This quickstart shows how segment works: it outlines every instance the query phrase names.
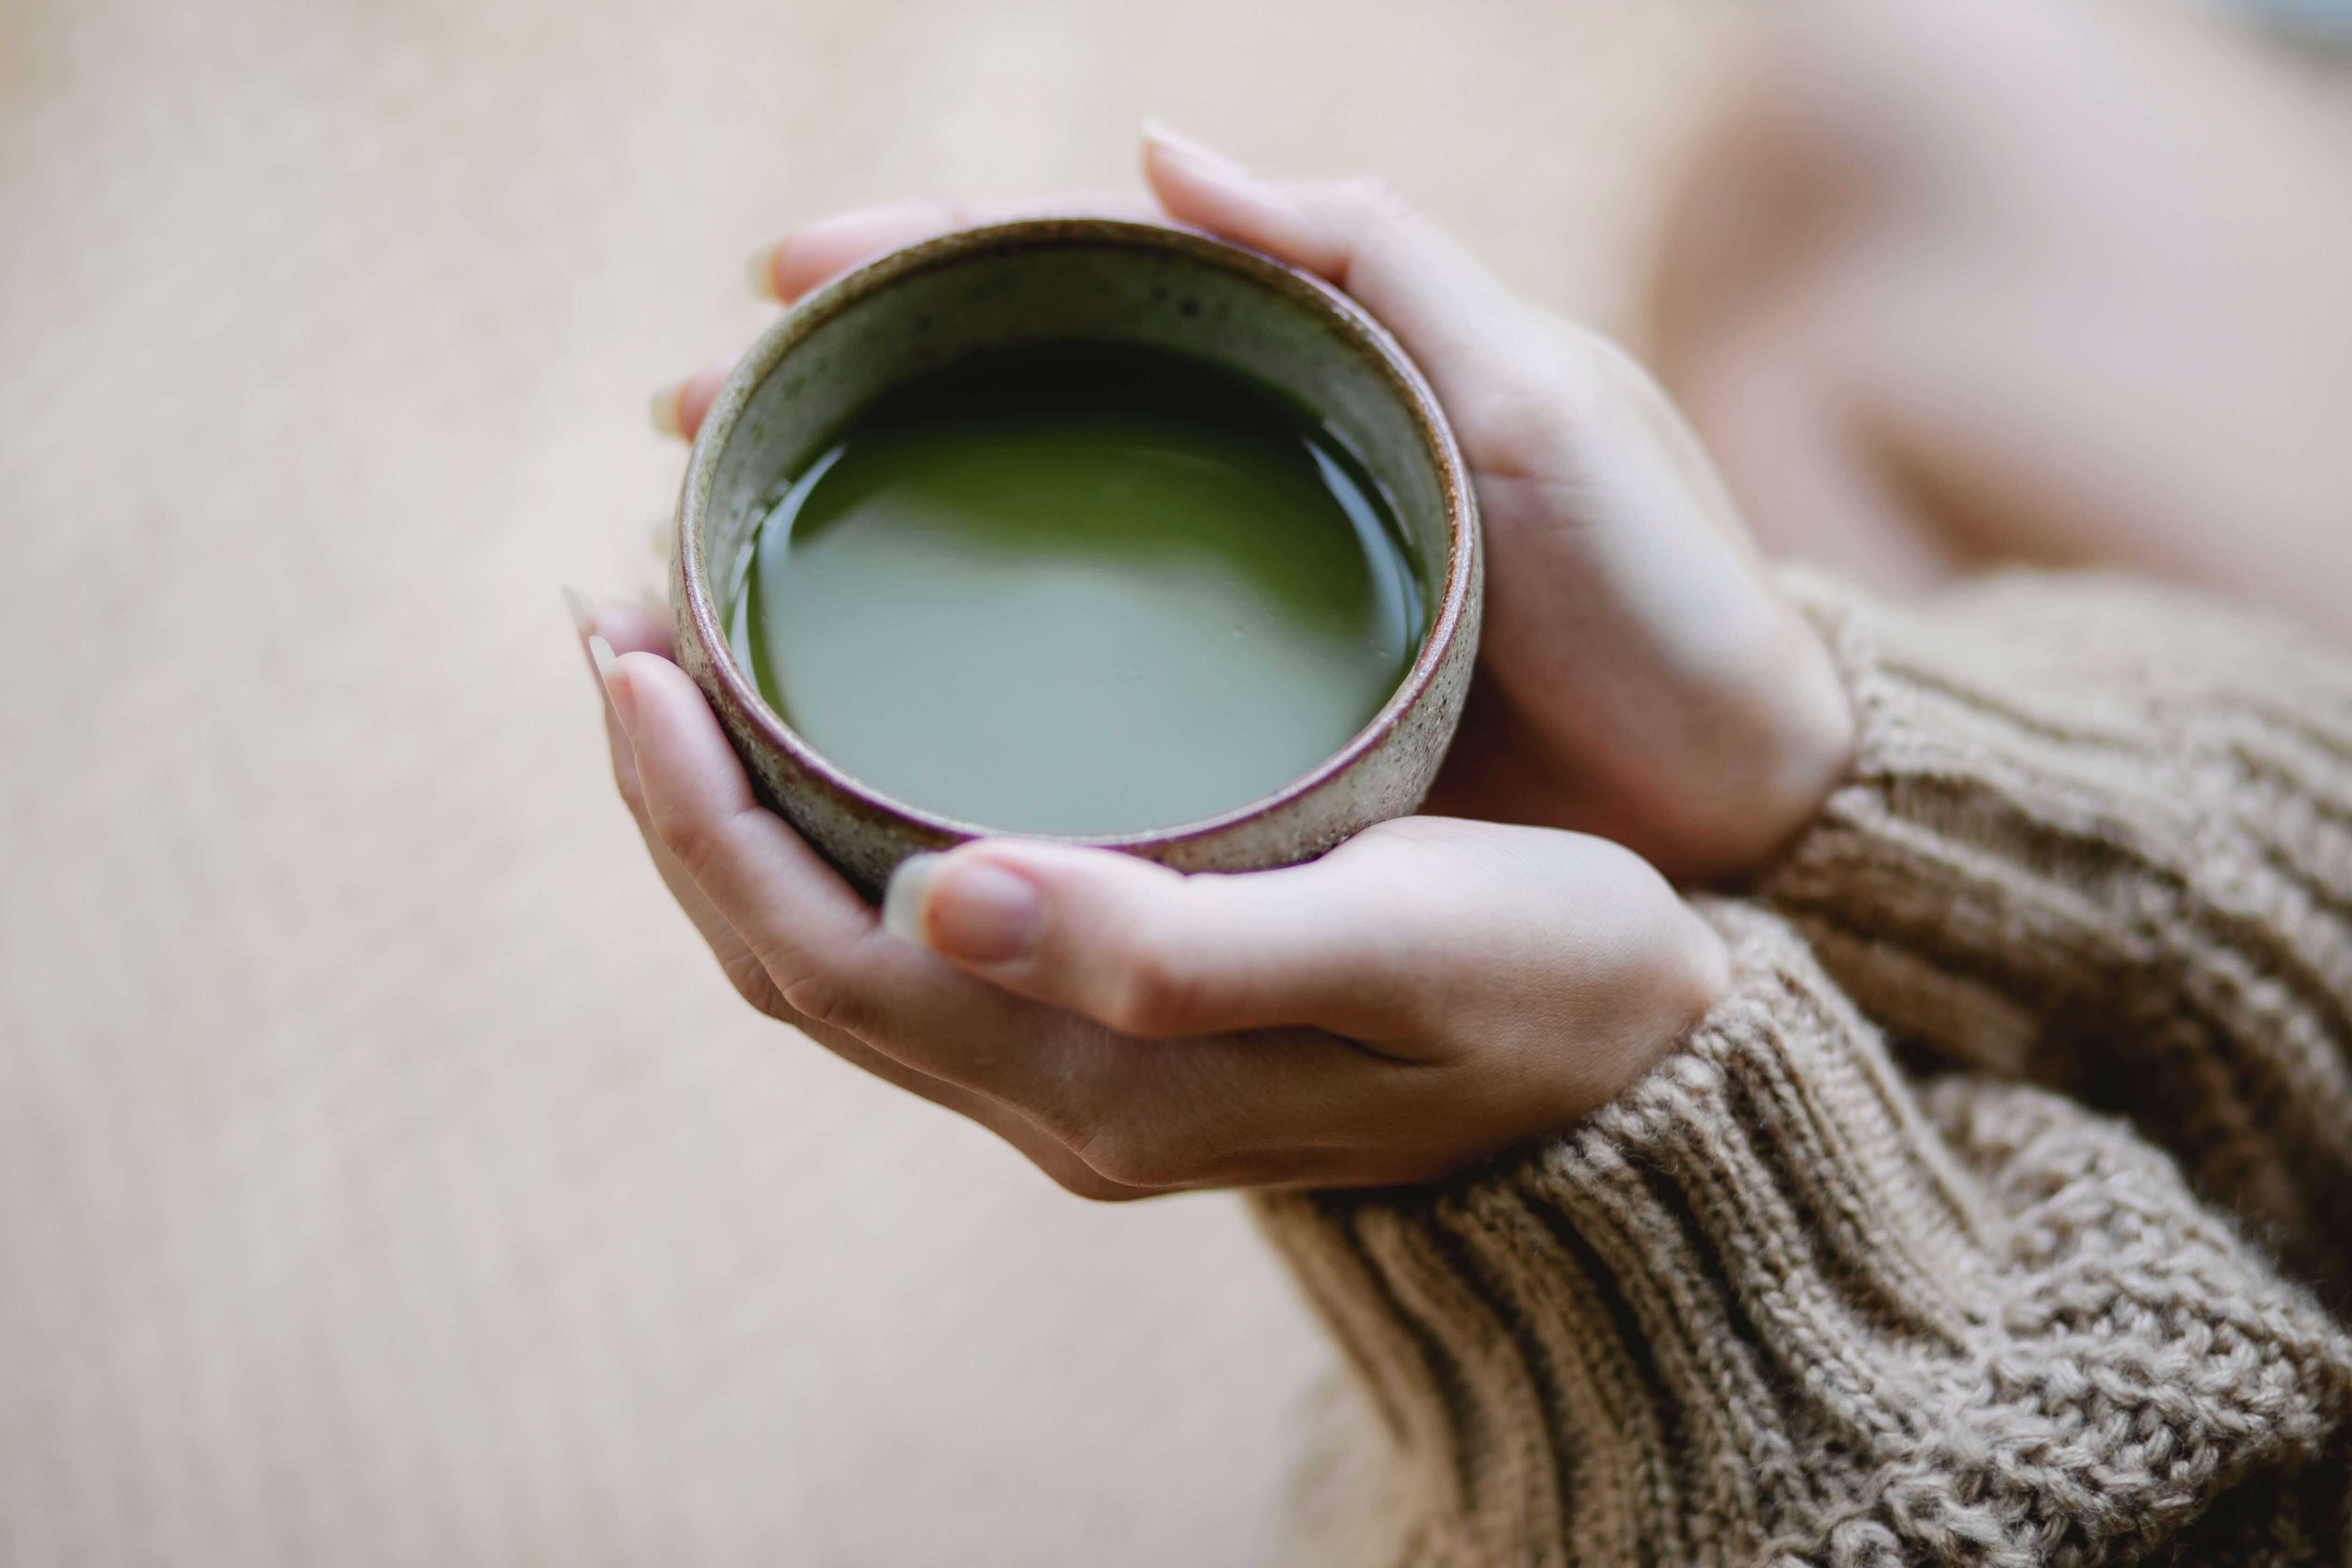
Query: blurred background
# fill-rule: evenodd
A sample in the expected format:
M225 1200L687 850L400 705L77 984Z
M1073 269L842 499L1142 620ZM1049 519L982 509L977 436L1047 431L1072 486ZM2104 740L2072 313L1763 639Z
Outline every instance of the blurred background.
M1190 1564L1251 1561L1283 1483L1296 1405L1332 1359L1232 1199L1088 1207L961 1121L873 1083L741 1007L654 878L607 779L595 705L557 590L646 591L683 454L646 430L646 394L752 335L772 315L740 284L745 254L815 213L875 198L1129 184L1146 112L1271 169L1385 172L1533 296L1609 327L1627 322L1664 164L1741 8L1711 1L825 0L576 5L543 0L0 0L0 1563Z
M723 0L690 6L516 0L0 0L0 1564L1247 1564L1269 1539L1305 1405L1335 1361L1232 1198L1087 1206L968 1124L867 1079L742 1006L658 885L607 780L597 705L558 593L651 594L682 451L648 432L647 393L749 340L773 314L742 289L745 255L817 213L876 199L1130 185L1145 113L1272 171L1383 173L1533 299L1637 342L1674 194L1745 39L1782 8L1753 0ZM2259 88L2183 105L2127 51L2100 79L2157 105L2158 143L2200 153L2217 120L2243 135L2139 184L2088 181L2115 235L2166 237L2080 272L2094 303L2133 272L2147 310L2019 312L2051 269L2029 246L2016 291L1920 312L1966 350L2006 322L2053 371L1951 384L2044 445L2080 449L2042 408L2117 406L2115 475L2165 494L2186 471L2240 508L2277 445L2266 390L2318 464L2308 513L2241 507L2341 541L2341 389L2352 173L2351 55L2263 56L2215 78ZM1807 509L1769 504L1777 437L1748 443L1692 372L1681 389L1769 542L1803 545ZM2110 354L2203 321L2242 378L2146 374ZM2336 109L2323 133L2275 115L2246 132L2221 106L2270 100L2281 68ZM2245 0L2281 26L2352 37L2347 0ZM1958 116L2032 95L1979 69ZM2035 100L2048 147L2072 131L2064 82ZM2148 438L2148 410L2195 415L2199 440ZM2135 380L2205 402L2116 399Z

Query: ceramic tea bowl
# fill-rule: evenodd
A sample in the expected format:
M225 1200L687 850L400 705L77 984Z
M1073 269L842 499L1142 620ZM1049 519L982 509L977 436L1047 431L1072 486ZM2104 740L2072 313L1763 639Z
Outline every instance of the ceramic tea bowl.
M1483 599L1475 500L1457 447L1427 384L1388 333L1346 297L1318 279L1255 252L1192 231L1109 220L1050 218L959 231L888 254L833 281L796 304L741 360L718 395L696 438L678 503L671 593L679 660L707 696L761 796L870 899L905 857L987 835L989 825L958 820L872 789L821 754L772 709L734 654L725 627L761 523L781 485L820 452L856 410L900 384L977 353L1040 342L1083 341L1171 349L1221 363L1284 390L1316 412L1388 492L1429 608L1429 628L1401 685L1368 723L1323 763L1274 793L1213 817L1132 833L1070 839L1134 853L1187 871L1258 869L1311 859L1373 823L1413 811L1429 789L1454 732L1474 665Z

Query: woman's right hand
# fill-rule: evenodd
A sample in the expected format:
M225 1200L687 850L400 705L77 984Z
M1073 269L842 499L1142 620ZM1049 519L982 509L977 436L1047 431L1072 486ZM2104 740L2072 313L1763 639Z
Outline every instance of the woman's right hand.
M1728 495L1670 401L1641 367L1610 342L1517 300L1446 234L1375 180L1300 183L1265 180L1197 144L1156 130L1147 140L1145 168L1154 200L1096 197L979 206L906 203L821 219L754 258L754 281L787 301L873 255L955 227L1014 216L1081 211L1190 225L1269 253L1335 283L1390 329L1424 372L1451 422L1476 486L1487 554L1485 628L1470 705L1430 807L1447 814L1593 833L1631 847L1675 880L1713 879L1753 870L1811 816L1846 765L1853 727L1845 696L1816 633L1773 593ZM720 366L656 396L656 423L690 437L723 375Z
M1115 1200L1198 1187L1389 1185L1429 1181L1574 1123L1649 1068L1728 988L1725 944L1648 865L1619 845L1554 830L1420 816L1378 824L1313 863L1265 872L1187 876L1112 850L1016 839L986 839L900 866L882 912L866 904L784 821L763 808L702 694L674 661L667 621L635 605L581 610L605 696L614 778L662 878L746 1001L867 1071L990 1128L1073 1193Z

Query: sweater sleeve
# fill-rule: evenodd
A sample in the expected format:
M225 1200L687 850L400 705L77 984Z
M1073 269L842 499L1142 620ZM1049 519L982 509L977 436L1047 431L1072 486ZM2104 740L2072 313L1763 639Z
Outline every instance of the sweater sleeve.
M1923 607L1894 611L1811 575L1790 574L1787 585L1830 640L1856 705L1860 738L1854 772L1759 890L1808 937L1826 969L1866 1014L1921 1058L2040 1083L2128 1119L2182 1162L2196 1187L2256 1229L2293 1272L2338 1295L2352 1284L2352 662L2329 643L2192 595L2086 575L2019 573L1996 576Z
M1493 1169L1430 1189L1260 1196L1260 1219L1349 1353L1383 1431L1374 1500L1396 1521L1381 1563L1974 1563L2340 1561L2352 1347L2310 1299L2189 1192L2170 1159L2117 1123L2036 1088L1962 1073L1916 1088L1786 921L1748 904L1709 908L1734 956L1733 988L1678 1050L1579 1128Z

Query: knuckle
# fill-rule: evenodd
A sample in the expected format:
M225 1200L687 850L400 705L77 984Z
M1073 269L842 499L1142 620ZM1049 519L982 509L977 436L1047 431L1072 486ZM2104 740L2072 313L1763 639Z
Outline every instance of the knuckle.
M720 960L722 971L742 999L756 1010L768 1016L783 1020L797 1011L790 1004L769 973L748 949L740 949L726 954Z
M1131 953L1119 970L1103 1020L1122 1033L1156 1036L1186 1032L1190 1021L1201 1016L1205 995L1205 982L1197 968L1169 948L1146 943Z
M1058 1186L1074 1196L1092 1202L1109 1204L1132 1203L1156 1194L1148 1189L1122 1184L1080 1163L1073 1162L1066 1164L1041 1164L1041 1168Z
M648 823L656 837L698 881L709 884L709 879L740 853L734 830L737 818L745 813L742 807L709 809L664 807L657 802L648 801Z
M869 1037L873 1016L854 987L842 984L838 978L824 972L804 967L786 980L776 980L776 966L764 961L758 964L783 1005L809 1023L863 1039Z
M1338 182L1337 192L1358 219L1368 224L1392 224L1417 220L1419 215L1411 204L1387 179L1375 174L1349 176Z
M1196 1077L1162 1070L1169 1058L1161 1047L1111 1041L1111 1049L1088 1052L1063 1072L1064 1090L1053 1107L1032 1107L1031 1113L1084 1169L1129 1197L1186 1188L1230 1185L1244 1180L1249 1159L1234 1143L1237 1122Z
M1482 471L1502 478L1528 478L1579 471L1576 455L1601 448L1632 420L1611 387L1609 374L1590 354L1574 352L1523 358L1492 379L1462 420L1475 429L1483 452Z
M1028 1100L1024 1110L1049 1137L1083 1161L1086 1149L1102 1140L1132 1093L1131 1059L1117 1041L1097 1037L1073 1050L1058 1054L1044 1079L1047 1085Z
M1564 440L1593 423L1589 394L1566 374L1529 370L1498 378L1486 391L1475 423L1490 445L1508 453L1525 454L1530 468L1559 448Z
M763 937L747 933L747 965L759 978L746 977L754 987L763 984L773 1006L762 1006L798 1026L849 1036L869 1045L878 1043L884 1034L887 1005L853 955L834 953L830 958L769 934Z
M689 870L699 870L713 863L719 840L719 831L708 816L697 812L664 808L649 804L647 821L655 835Z
M1180 1127L1147 1121L1122 1121L1102 1125L1073 1149L1087 1166L1109 1181L1130 1188L1162 1189L1194 1184L1206 1174L1208 1163L1200 1141Z

